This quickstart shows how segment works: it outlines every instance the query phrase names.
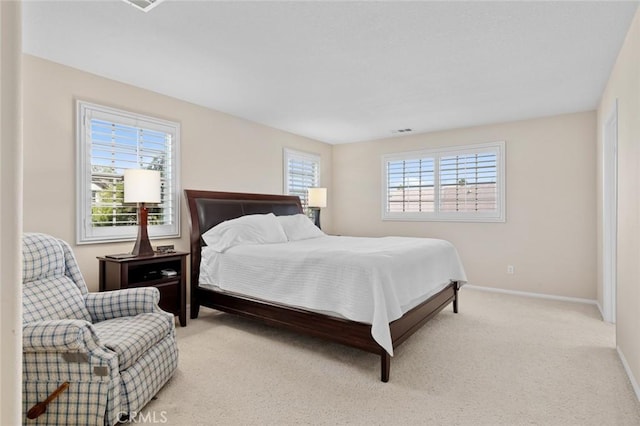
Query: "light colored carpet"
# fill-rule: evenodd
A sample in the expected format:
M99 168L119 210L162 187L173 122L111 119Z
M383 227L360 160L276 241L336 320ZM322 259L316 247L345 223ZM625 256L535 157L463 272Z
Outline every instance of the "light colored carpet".
M640 425L640 406L615 350L614 327L601 321L596 306L492 293L462 288L459 314L454 314L449 306L399 347L391 362L390 383L379 382L379 358L372 354L266 326L260 323L202 308L198 319L177 330L180 358L178 372L142 412L172 425L282 425L286 424L417 425Z

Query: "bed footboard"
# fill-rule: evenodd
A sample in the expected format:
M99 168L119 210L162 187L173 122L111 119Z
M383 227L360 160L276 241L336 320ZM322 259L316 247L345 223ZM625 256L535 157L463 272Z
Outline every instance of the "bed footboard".
M453 303L453 310L455 314L458 312L459 282L453 281L441 291L406 313L399 319L390 323L390 326L394 350L403 342L421 327L426 322L446 307L449 303ZM380 351L381 361L381 381L388 382L390 374L390 356L385 350Z

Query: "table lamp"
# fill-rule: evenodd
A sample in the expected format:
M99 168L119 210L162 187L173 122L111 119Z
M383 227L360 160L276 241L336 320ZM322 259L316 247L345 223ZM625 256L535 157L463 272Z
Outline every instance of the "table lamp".
M308 202L309 208L313 211L314 219L314 224L319 228L321 228L320 223L320 209L327 206L327 188L308 188Z
M138 211L138 234L132 254L138 256L153 256L154 252L149 240L147 230L148 210L144 203L159 203L161 200L160 172L155 170L133 169L128 169L124 171L124 203L137 203Z

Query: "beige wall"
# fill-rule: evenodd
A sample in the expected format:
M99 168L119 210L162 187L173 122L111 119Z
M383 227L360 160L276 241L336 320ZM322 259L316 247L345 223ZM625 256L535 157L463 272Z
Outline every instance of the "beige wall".
M596 299L596 246L595 183L596 115L594 111L539 119L401 137L344 145L334 146L333 156L334 190L333 227L336 233L366 236L397 235L442 238L454 243L462 258L470 283L483 286L561 296L591 299ZM435 147L452 146L497 141L506 141L506 223L410 222L381 221L381 158L383 154ZM506 274L507 265L515 266L515 275Z
M21 276L22 268L20 247L22 216L22 158L21 53L21 2L0 2L0 195L0 328L0 424L20 424L22 394L19 390L22 376L21 354L22 348L22 328L20 327L22 315L22 295Z
M331 190L331 146L152 92L117 82L38 58L24 55L24 231L49 233L75 244L75 158L76 148L75 123L75 100L79 99L171 120L181 122L181 185L183 189L197 189L281 194L283 190L283 148L288 147L321 155L322 168L321 173L322 184ZM98 287L97 255L130 251L134 242L113 244L97 244L74 246L74 250L90 290L96 291ZM181 239L175 240L152 240L152 244L173 242L177 248L189 251L188 237L189 229L185 204L182 199ZM322 212L323 226L331 230L331 207Z
M596 299L595 196L595 170L596 122L595 113L589 112L525 121L334 146L307 139L171 98L27 55L24 59L24 230L50 233L73 243L75 239L75 99L81 99L181 122L182 135L181 188L274 193L282 193L282 148L290 147L322 155L322 184L329 187L329 207L323 213L323 224L327 230L343 234L375 236L395 234L445 238L456 244L464 261L471 283L484 286L589 299ZM506 140L507 172L507 223L395 222L380 220L381 155L385 153L493 141ZM97 290L97 255L130 250L132 243L77 245L75 251L90 289ZM188 224L183 200L182 207L182 237L174 242L177 248L188 250ZM506 274L507 265L515 265L515 275ZM332 188L332 180L341 183Z
M617 293L616 302L617 306L616 335L617 346L623 354L636 380L640 379L640 308L640 190L640 163L640 11L637 11L600 102L598 113L598 162L598 230L602 225L602 128L616 99L618 100L618 178ZM602 276L598 275L598 294L602 304ZM602 235L599 231L598 252L602 253Z

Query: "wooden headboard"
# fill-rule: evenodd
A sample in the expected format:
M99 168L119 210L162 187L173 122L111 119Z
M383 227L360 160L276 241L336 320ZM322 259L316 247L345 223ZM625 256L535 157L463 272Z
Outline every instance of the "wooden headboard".
M198 285L202 242L201 235L211 228L224 221L251 214L262 214L273 213L277 215L291 215L303 212L300 200L298 196L262 194L221 192L194 190L184 190L187 201L190 223L191 280L192 288Z

